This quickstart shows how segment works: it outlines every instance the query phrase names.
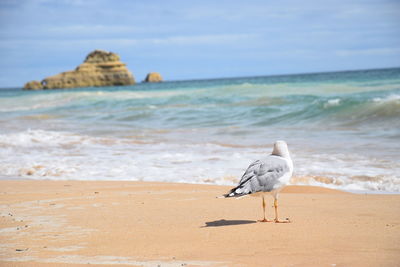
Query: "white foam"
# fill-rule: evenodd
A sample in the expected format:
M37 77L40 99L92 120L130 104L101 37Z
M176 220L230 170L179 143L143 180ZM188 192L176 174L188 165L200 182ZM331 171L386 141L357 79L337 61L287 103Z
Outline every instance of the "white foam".
M381 103L394 102L399 102L400 100L400 95L394 94L392 94L384 98L380 98L380 97L373 98L373 102Z
M0 135L0 155L4 160L0 167L0 171L3 175L39 179L43 177L53 179L77 179L90 180L103 179L168 181L173 182L187 179L186 182L202 182L203 178L231 175L229 168L222 169L209 159L214 152L225 158L230 158L231 149L215 145L160 143L154 144L139 144L129 139L121 139L101 138L41 130L29 130L24 132ZM236 155L232 159L237 163L244 159Z
M335 106L339 106L341 102L341 99L337 98L333 99L329 99L325 104L324 102L324 108L332 107Z
M210 143L193 143L180 140L175 142L171 140L167 142L138 142L133 138L117 138L95 137L87 135L79 135L74 133L37 130L25 131L0 135L0 156L2 160L0 167L0 176L24 178L64 180L68 179L85 180L121 180L202 183L233 185L238 182L246 167L253 161L269 153L268 145L235 147L224 144ZM301 148L293 148L292 155L295 167L295 176L326 176L327 180L309 179L300 183L350 190L372 190L395 191L400 192L400 182L396 176L400 169L400 164L389 160L379 160L358 154L336 154L328 151L324 154L307 151Z
M382 160L358 154L344 154L338 153L336 154L329 154L299 155L295 161L296 168L295 175L302 177L307 177L307 179L294 179L294 182L303 184L321 186L338 189L347 190L367 190L393 192L400 192L400 181L397 177L400 167L400 162Z

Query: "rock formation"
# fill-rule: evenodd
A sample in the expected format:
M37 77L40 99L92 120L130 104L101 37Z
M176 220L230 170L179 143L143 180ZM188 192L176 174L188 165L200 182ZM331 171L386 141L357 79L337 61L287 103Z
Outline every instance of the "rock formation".
M44 89L43 88L43 87L40 81L33 80L33 81L28 82L25 84L23 89L36 90Z
M159 73L155 72L152 72L148 74L147 75L144 81L145 82L162 82L162 77Z
M119 56L114 53L101 50L95 50L88 55L83 63L78 66L75 70L63 72L59 74L45 78L41 83L43 89L71 88L84 87L117 86L124 85L131 85L135 83L134 77L127 68L125 64L121 62ZM28 82L24 87L24 89L37 89L37 83Z

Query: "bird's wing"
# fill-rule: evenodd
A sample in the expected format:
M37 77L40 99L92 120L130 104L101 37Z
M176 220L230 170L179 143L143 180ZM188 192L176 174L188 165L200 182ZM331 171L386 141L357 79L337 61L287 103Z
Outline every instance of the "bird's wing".
M254 193L259 192L269 192L275 189L280 183L279 179L284 175L290 171L289 166L287 162L284 158L277 156L272 156L272 155L262 160L258 160L252 163L247 169L243 175L240 181L238 186L232 189L225 197L236 197Z

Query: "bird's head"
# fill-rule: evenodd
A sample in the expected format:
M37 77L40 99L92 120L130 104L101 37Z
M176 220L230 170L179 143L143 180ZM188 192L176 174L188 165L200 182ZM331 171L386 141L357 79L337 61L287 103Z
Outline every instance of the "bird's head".
M287 143L284 141L279 140L274 143L274 147L272 153L272 155L281 156L281 157L290 158L290 156L288 148Z

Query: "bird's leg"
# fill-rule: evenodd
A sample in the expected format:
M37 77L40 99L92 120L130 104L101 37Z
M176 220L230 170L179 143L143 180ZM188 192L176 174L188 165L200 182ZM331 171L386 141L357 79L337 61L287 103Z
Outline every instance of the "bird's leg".
M272 222L268 220L267 220L265 215L266 215L265 207L266 207L264 196L262 196L262 200L263 212L264 216L262 220L258 220L261 222Z
M290 223L290 221L287 217L286 220L280 221L278 218L278 203L277 198L274 198L274 203L275 213L275 217L274 222L277 223Z

